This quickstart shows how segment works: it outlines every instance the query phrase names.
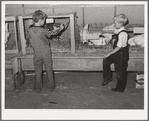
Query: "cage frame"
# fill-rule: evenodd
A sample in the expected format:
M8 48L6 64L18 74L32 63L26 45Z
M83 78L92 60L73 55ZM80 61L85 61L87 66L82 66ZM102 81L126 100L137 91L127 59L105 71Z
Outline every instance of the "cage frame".
M55 14L51 13L53 14L47 14L48 18L69 18L70 20L70 30L71 46L71 53L74 54L75 52L75 23L76 13L74 12L72 13L56 13L58 14L54 13ZM25 55L26 53L26 46L25 33L23 23L24 19L32 19L32 14L24 14L26 15L22 15L18 16L19 21L20 35L22 50L22 54Z
M15 42L16 46L14 50L5 50L6 55L7 54L11 53L12 55L13 53L18 54L19 50L18 49L18 41L17 30L17 26L18 16L8 15L6 15L5 18L5 24L6 22L10 23L8 22L13 22L14 26Z

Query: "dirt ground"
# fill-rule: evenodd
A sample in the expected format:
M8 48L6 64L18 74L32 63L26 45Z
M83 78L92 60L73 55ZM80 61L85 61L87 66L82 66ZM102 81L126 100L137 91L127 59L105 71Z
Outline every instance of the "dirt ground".
M15 91L6 91L5 94L5 108L8 109L143 109L144 107L144 89L136 89L135 81L135 73L129 72L128 74L128 78L127 87L124 93L113 92L112 93L111 88L115 87L116 83L115 75L113 72L113 77L114 77L113 81L104 87L101 86L102 81L102 72L65 72L59 73L55 72L55 77L56 87L54 91L52 93L47 90L46 89L46 78L44 75L44 88L40 93L36 93L33 89L33 81L36 77L33 75L28 76L27 74L25 83L21 88L17 87Z

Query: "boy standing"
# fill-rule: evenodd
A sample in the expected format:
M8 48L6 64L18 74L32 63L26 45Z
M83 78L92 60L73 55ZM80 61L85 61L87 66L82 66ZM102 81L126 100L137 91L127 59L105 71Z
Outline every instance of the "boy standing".
M103 61L103 74L104 82L102 83L102 87L103 86L107 85L111 80L112 82L112 74L110 65L113 63L114 63L115 69L117 80L116 88L114 88L110 89L115 92L124 92L126 86L127 78L127 70L129 57L128 42L128 35L126 31L124 26L125 26L128 21L127 17L123 14L120 14L115 17L114 18L114 24L116 29L115 40L113 46L113 51L104 56Z
M63 23L62 25L61 23L60 28L54 28L57 30L50 31L47 29L43 27L45 23L47 16L45 13L40 10L34 12L33 17L34 24L29 27L28 31L29 35L29 39L34 51L34 64L36 80L35 83L35 87L34 87L36 91L37 92L39 93L41 91L42 87L42 77L43 63L44 63L47 74L48 80L48 86L50 91L53 91L55 87L55 84L52 64L52 56L50 47L50 43L49 39L52 35L56 35L65 28L64 27Z

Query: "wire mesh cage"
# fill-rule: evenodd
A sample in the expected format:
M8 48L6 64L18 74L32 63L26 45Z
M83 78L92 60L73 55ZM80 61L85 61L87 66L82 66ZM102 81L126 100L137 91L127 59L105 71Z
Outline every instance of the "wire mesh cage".
M82 43L81 38L81 33L85 26L86 25L81 24L77 24L77 18L75 18L74 26L75 40L75 50L77 55L85 54L98 55L103 55L111 51L112 49L112 43L107 43L103 44L103 42L100 46L100 44L97 46L91 43L90 42L90 38L87 43ZM70 32L71 28L69 24L67 28L68 29L66 29L57 35L52 37L53 38L49 40L50 42L51 49L53 53L53 54L62 53L71 53L71 30ZM113 24L105 23L88 23L89 26L87 32L92 35L96 34L97 38L96 42L101 43L98 41L102 41L102 37L99 36L102 34L104 34L103 29L112 25ZM27 46L26 47L27 53L31 53L30 49L29 42L27 35L27 31L31 23L31 19L24 19L23 24L24 24L25 36ZM66 22L68 18L55 18L54 23L57 24L64 23ZM132 53L137 51L143 52L143 48L138 49L138 47L134 46L136 47L132 46L134 47L130 48L130 52ZM131 28L135 25L128 25L127 28ZM112 28L108 28L106 29L110 29ZM134 33L130 33L128 34L132 34ZM132 37L135 35L131 35ZM135 47L135 51L134 50Z

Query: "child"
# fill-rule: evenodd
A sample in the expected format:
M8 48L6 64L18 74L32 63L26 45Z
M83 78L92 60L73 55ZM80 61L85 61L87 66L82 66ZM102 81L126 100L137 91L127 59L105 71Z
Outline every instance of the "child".
M115 69L117 80L116 88L112 88L111 90L115 92L124 92L126 86L127 76L127 70L126 72L128 65L129 56L128 43L128 35L126 31L124 26L126 25L128 21L127 17L124 14L120 14L114 17L114 25L116 30L115 39L113 46L113 51L104 56L103 61L103 74L104 82L102 83L102 87L103 86L107 85L111 80L112 82L112 74L110 65L113 63L114 63Z
M47 74L48 80L48 86L50 91L53 91L55 87L55 83L53 75L52 58L52 56L50 46L50 42L49 38L53 35L57 35L59 33L64 29L64 25L62 24L61 23L60 28L56 28L55 26L53 31L49 31L49 29L45 28L44 27L45 21L47 17L47 15L43 12L40 10L38 10L34 12L33 17L34 24L30 26L28 30L29 38L32 48L33 46L34 54L34 64L36 80L35 83L35 88L36 92L40 92L42 88L42 77L43 63L44 63Z

